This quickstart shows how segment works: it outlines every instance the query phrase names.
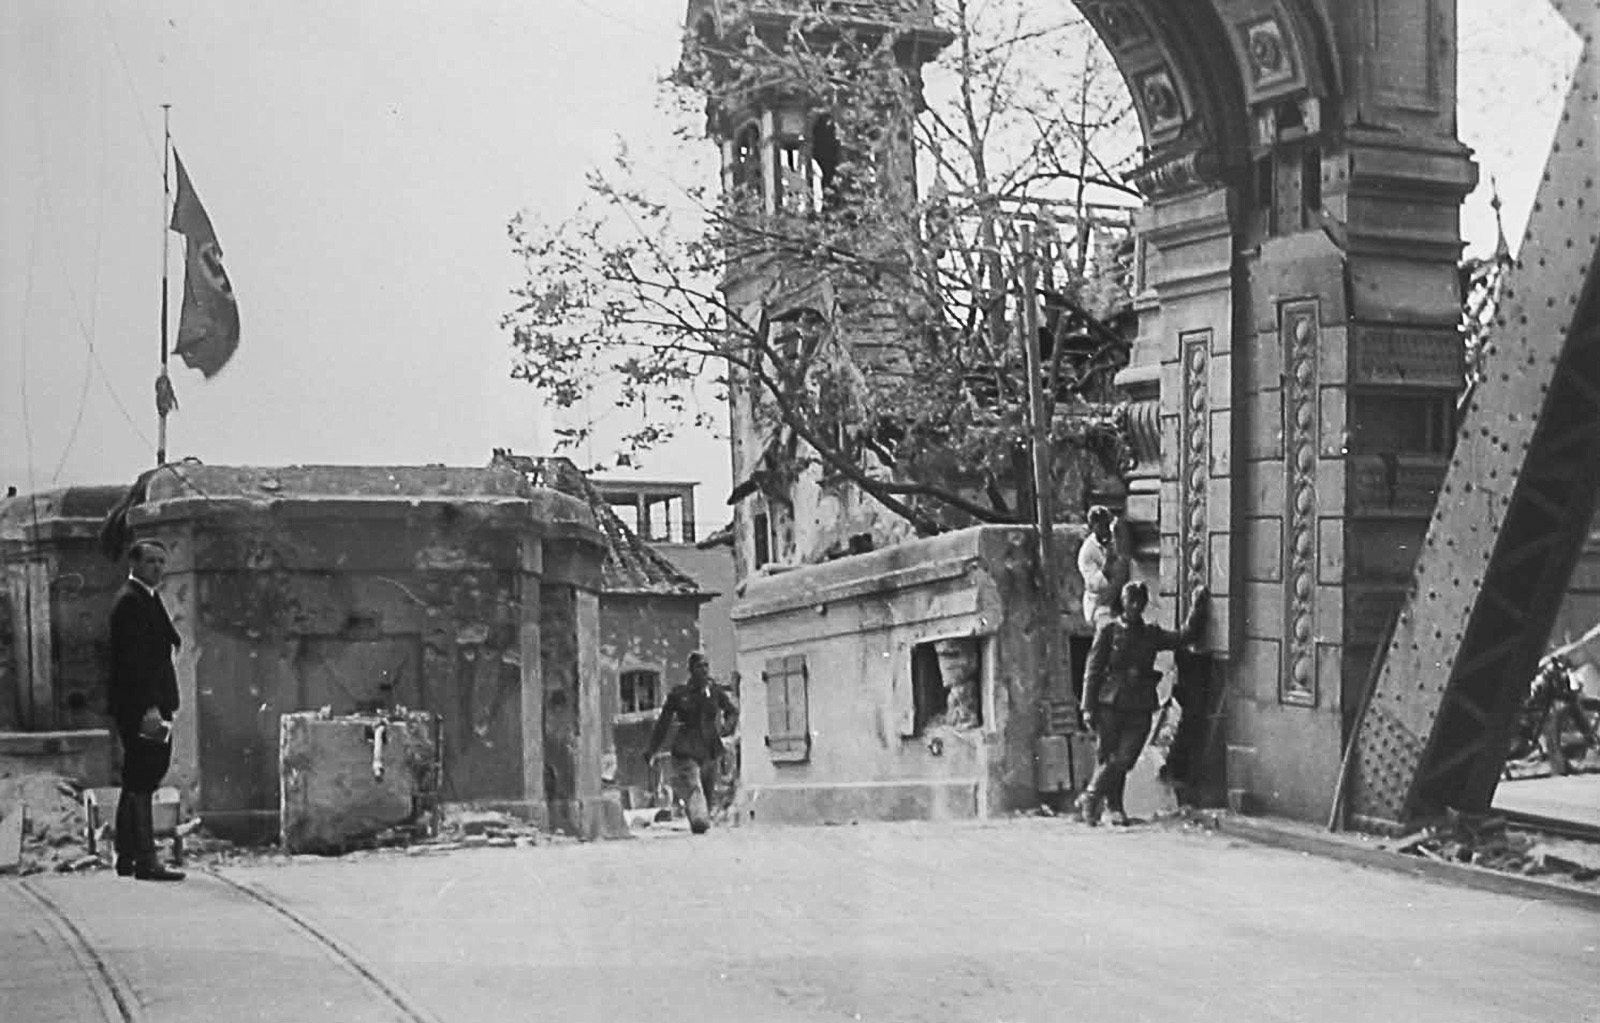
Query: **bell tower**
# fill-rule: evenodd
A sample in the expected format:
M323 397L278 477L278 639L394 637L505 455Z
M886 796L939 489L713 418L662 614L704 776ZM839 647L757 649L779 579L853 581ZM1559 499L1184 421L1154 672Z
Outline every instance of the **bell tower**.
M911 118L921 106L921 70L953 37L936 26L932 0L689 0L680 78L706 93L706 133L719 147L725 217L723 275L719 285L730 314L749 331L760 325L774 344L811 344L826 333L857 357L870 348L874 309L837 274L801 256L803 241L827 212L864 188L884 199L915 197L916 179ZM883 511L844 487L822 487L818 471L790 475L784 467L797 439L785 429L763 421L756 407L758 388L736 370L730 381L736 567L740 579L766 567L800 563L857 531L892 528ZM869 108L846 82L824 95L828 72L870 64L896 87L869 89Z

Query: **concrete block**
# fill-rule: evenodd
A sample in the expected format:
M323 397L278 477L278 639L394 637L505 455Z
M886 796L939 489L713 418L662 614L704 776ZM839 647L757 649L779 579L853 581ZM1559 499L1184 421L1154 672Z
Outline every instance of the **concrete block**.
M602 796L597 798L577 800L575 828L578 837L584 841L630 839L634 837L627 823L620 800Z
M284 714L280 724L280 825L283 848L292 853L336 853L363 845L387 828L422 821L437 806L440 757L435 714L402 710L382 715L323 716L319 713Z

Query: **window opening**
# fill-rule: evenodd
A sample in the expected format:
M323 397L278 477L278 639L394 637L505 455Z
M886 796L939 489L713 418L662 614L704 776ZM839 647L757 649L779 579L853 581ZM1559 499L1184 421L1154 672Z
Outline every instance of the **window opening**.
M839 204L838 174L840 159L840 146L831 117L824 115L815 119L812 126L811 156L812 160L811 172L813 195L813 208L819 210Z
M982 726L982 657L979 639L973 637L958 637L920 643L912 647L913 735L920 736L930 727L944 727L960 729L976 728Z
M765 511L761 511L752 516L752 526L754 550L754 568L758 569L772 561L772 551L770 533L770 520Z
M1319 222L1318 213L1322 206L1321 179L1321 157L1320 148L1315 146L1305 146L1301 156L1302 227L1307 229L1317 226Z
M661 677L658 671L644 669L623 671L620 676L620 695L619 704L621 713L637 713L657 709L661 703Z
M761 165L759 147L759 129L752 123L742 129L736 137L734 165L734 183L736 189L751 195L760 195L762 191L761 182Z

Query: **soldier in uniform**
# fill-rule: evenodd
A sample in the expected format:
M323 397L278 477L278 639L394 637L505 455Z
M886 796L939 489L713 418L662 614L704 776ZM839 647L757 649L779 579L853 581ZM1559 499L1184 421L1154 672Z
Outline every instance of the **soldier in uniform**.
M675 797L684 803L693 833L702 834L710 828L710 801L714 796L723 750L722 736L724 727L731 731L738 719L738 711L724 688L712 682L705 654L696 651L688 659L688 682L672 689L664 702L645 752L646 763L650 763L665 741L669 727L676 721L678 727L671 746L671 779Z
M1101 625L1095 634L1084 676L1083 711L1086 724L1095 733L1097 769L1086 791L1078 798L1076 805L1086 823L1097 824L1103 808L1110 808L1112 824L1128 824L1123 798L1126 776L1138 759L1150 731L1153 715L1159 704L1154 660L1158 652L1190 645L1200 637L1209 601L1209 590L1198 589L1183 630L1176 633L1145 621L1143 616L1149 600L1148 589L1142 582L1131 582L1122 587L1120 616Z

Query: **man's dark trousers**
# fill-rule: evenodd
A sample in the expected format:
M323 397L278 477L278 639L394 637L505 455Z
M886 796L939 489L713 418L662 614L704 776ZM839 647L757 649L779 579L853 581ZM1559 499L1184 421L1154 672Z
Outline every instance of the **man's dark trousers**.
M1097 769L1089 785L1089 792L1102 798L1112 811L1124 811L1124 792L1127 775L1137 762L1151 728L1153 712L1146 710L1125 710L1103 705L1097 708L1095 719Z
M719 766L715 759L703 762L690 757L675 755L671 757L672 769L672 785L675 797L682 801L693 831L700 833L710 828L710 808L715 795Z
M118 735L122 748L123 762L120 782L121 788L116 815L114 844L118 860L129 864L154 862L157 857L154 831L153 796L170 766L172 748L169 742L157 741L141 736L136 722L118 722Z

